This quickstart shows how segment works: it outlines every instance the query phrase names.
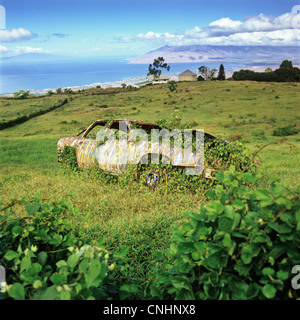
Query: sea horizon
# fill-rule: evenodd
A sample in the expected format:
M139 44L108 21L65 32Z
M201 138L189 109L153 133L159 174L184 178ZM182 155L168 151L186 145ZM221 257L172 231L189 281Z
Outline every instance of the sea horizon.
M1 75L0 96L5 96L9 97L20 90L29 90L32 95L43 95L50 91L54 91L58 88L69 88L73 90L78 90L92 88L98 86L102 88L119 87L124 83L127 85L133 85L146 79L149 64L131 64L127 58L113 60L97 59L84 59L65 60L41 61L31 62L23 61L15 62L5 61L1 63ZM269 66L267 62L264 66L248 65L238 62L224 62L220 61L208 62L202 62L170 63L170 72L163 70L163 74L169 76L171 80L178 80L178 75L187 69L197 73L198 69L201 65L218 69L221 62L225 68L226 76L230 77L234 71L244 68L259 70Z
M54 91L58 88L65 89L79 90L93 88L99 86L102 88L119 87L123 84L132 85L146 80L149 64L135 63L131 63L129 58L108 59L98 58L74 58L70 60L66 59L59 60L39 61L9 61L1 60L0 71L1 76L0 91L0 96L7 97L12 97L14 93L23 90L28 91L34 95L45 95L50 91ZM247 63L244 61L208 61L176 63L169 63L170 71L163 70L162 73L167 75L172 80L178 81L178 75L186 70L198 73L198 68L203 65L212 68L218 69L221 63L224 65L227 78L231 77L234 71L242 69L250 69L256 71L262 71L269 67L276 69L280 66L273 62L264 61L260 63L256 61L250 61Z

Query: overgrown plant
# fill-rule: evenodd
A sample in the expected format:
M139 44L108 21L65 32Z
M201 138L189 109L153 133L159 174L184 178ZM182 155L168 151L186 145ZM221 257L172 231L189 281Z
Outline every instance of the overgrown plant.
M80 219L78 208L74 208L72 202L64 199L55 203L42 202L38 196L31 200L25 199L18 203L26 209L21 218L14 214L13 209L15 201L5 207L0 206L0 223L1 251L0 262L6 271L6 287L2 292L2 299L12 298L18 300L79 300L89 300L114 298L119 299L125 299L134 296L137 291L137 286L129 282L127 273L128 267L126 256L128 249L112 254L105 248L105 239L93 240L86 236L85 229L88 223L89 213ZM72 215L76 216L75 220L66 217Z
M173 227L173 241L167 253L169 259L162 263L165 271L157 276L151 287L152 298L163 299L240 299L244 300L259 299L294 299L299 298L299 292L293 289L291 283L292 278L291 271L294 266L300 264L300 202L299 198L300 188L290 188L274 179L269 190L257 189L252 189L248 186L254 183L260 178L250 173L236 172L233 166L228 172L216 174L219 184L214 189L208 190L207 195L211 200L197 212L185 211L185 216L189 218L188 222L179 227Z

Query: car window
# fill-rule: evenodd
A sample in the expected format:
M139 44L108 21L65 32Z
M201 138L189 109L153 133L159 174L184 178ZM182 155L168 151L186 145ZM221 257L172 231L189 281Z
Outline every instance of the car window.
M97 132L101 130L105 130L107 128L103 125L96 125L86 136L86 138L95 139L96 139L97 133Z

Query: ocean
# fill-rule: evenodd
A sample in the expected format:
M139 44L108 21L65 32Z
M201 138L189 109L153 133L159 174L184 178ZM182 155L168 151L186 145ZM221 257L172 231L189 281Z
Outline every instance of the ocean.
M121 83L132 84L145 80L148 70L148 64L131 64L124 60L113 60L87 59L85 60L40 61L32 62L2 62L0 71L1 75L0 90L0 95L9 95L20 90L28 90L34 94L45 94L50 90L67 87L75 90L93 87L99 85L104 88L107 87L120 86ZM169 72L162 72L175 80L178 78L178 74L188 69L196 73L200 65L205 65L211 68L219 68L220 63L215 63L197 62L195 63L171 63ZM228 64L224 63L225 72L232 72L242 67L236 64Z

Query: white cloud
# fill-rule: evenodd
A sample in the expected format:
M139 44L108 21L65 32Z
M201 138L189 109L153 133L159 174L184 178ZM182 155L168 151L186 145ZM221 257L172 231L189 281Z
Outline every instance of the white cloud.
M17 28L19 29L5 30L0 30L0 41L3 42L12 42L17 41L28 40L37 36L35 34L28 30L21 28Z
M0 53L3 52L8 52L9 50L4 46L0 45Z
M237 20L232 20L228 17L222 18L212 22L208 26L201 28L197 26L190 30L187 30L181 34L157 33L150 31L146 33L141 33L137 35L137 39L154 43L158 45L191 45L195 44L226 45L289 45L298 46L300 42L300 29L294 29L292 25L292 21L296 14L293 13L286 13L276 17L271 17L263 14L246 18L244 22Z
M16 46L12 51L16 54L33 53L48 53L51 51L40 48L35 48L28 46Z
M240 27L243 23L240 21L236 21L229 19L231 18L225 17L227 18L222 18L213 22L209 24L209 27L218 27L228 29L235 29Z

